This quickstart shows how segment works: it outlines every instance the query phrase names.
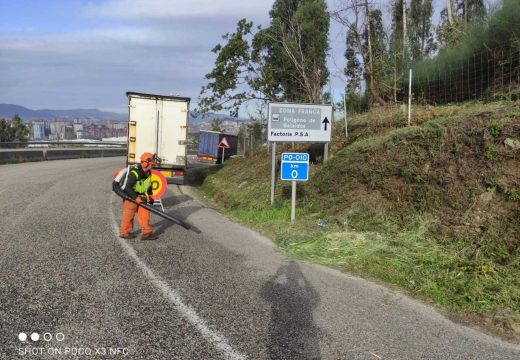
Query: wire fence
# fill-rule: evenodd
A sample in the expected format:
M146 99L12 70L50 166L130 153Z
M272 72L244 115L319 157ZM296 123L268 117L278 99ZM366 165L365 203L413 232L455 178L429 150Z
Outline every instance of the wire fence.
M468 57L465 61L460 61L442 67L438 65L432 71L431 67L425 71L418 69L412 77L412 86L413 100L429 104L438 104L482 99L483 100L504 99L517 100L520 96L520 47L481 52Z
M412 103L417 104L431 104L429 105L452 103L474 100L520 100L520 45L514 45L491 50L481 49L470 55L461 55L458 60L452 60L441 62L434 59L423 62L413 67L412 80ZM386 101L390 104L395 102L403 104L408 103L409 91L409 71L406 70L399 80L387 81L389 83L395 83L398 89L388 90ZM358 113L366 111L370 108L369 90L365 88L365 92L347 96L344 106L348 113ZM396 90L396 97L392 94Z

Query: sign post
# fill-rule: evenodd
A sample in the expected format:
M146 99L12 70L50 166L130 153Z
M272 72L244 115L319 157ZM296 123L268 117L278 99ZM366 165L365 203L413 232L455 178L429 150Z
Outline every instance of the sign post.
M272 145L272 165L271 184L271 205L273 205L274 201L274 197L275 179L275 174L276 168L275 170L276 148L276 142L273 142Z
M294 222L295 216L296 190L296 181L307 181L309 173L309 154L305 153L282 153L281 158L281 180L286 181L292 181L291 208L291 222Z
M228 143L226 138L224 136L217 147L222 148L222 159L221 163L223 164L224 163L225 155L225 149L229 149L230 147Z
M271 206L274 202L275 172L276 168L275 163L275 148L276 142L289 142L293 143L298 142L325 143L325 151L324 158L326 161L328 150L328 144L331 138L332 122L333 118L332 105L284 103L275 103L273 102L268 104L268 141L273 142L273 147L271 185Z

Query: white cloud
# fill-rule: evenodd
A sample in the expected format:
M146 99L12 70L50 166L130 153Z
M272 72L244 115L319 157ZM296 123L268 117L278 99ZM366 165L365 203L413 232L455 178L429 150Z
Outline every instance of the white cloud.
M244 0L149 0L110 0L105 3L99 4L89 3L85 8L85 12L90 15L104 17L108 17L126 19L165 19L223 17L221 16L236 18L268 18L268 12L272 5L272 1Z
M217 43L222 42L221 35L235 30L237 21L242 17L266 25L270 19L268 14L274 0L231 0L227 1L209 0L108 0L100 4L92 2L81 8L75 10L80 16L62 26L40 29L38 24L24 23L19 26L34 27L35 31L0 34L0 78L2 82L0 97L3 101L35 108L58 108L91 107L125 110L126 104L125 91L136 91L162 94L177 93L190 97L195 105L201 86L206 83L204 76L213 66L215 55L210 51ZM72 10L68 8L54 13L53 23L57 23ZM342 42L341 35L335 41Z
M34 37L0 37L0 48L7 53L17 52L35 55L46 53L62 54L69 53L77 53L88 52L107 44L113 46L120 44L131 45L156 44L160 44L161 38L150 29L122 28L106 28L102 29L96 29L67 33L40 36Z

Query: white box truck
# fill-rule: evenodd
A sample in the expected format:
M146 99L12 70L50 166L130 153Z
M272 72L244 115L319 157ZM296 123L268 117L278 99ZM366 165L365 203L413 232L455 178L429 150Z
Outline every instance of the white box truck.
M155 153L161 160L161 164L155 168L163 173L170 183L182 183L185 175L187 158L187 141L189 106L190 98L139 93L133 92L127 92L129 112L128 119L128 148L127 165L138 164L140 155L145 152Z

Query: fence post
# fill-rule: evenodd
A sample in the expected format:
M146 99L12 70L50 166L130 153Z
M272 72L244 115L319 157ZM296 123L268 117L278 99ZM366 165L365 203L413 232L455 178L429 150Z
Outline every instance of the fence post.
M474 66L473 70L474 76L474 98L476 99L478 97L477 84L477 74L476 59L475 54L473 58L474 60Z
M470 73L471 75L470 68L470 59L468 59L468 93L467 97L464 101L468 100L473 98L473 96L471 96L471 78ZM473 54L473 59L475 59L475 54Z
M438 82L437 81L438 86L436 89L436 99L438 96L438 100L441 104L442 102L442 98L441 94L442 86L440 70L440 68L439 64L437 64L437 68Z
M345 124L345 134L347 138L348 136L347 119L347 115L346 98L346 92L344 95L344 108Z
M445 101L448 103L452 101L451 94L453 94L452 86L453 88L452 79L452 64L448 64L448 71L445 75L445 77L446 81L450 80L449 81L449 88L445 89L444 93L445 97ZM449 79L448 78L446 77L449 77Z
M512 58L513 54L512 53L512 48L510 48L509 51L510 52L509 55L508 60L510 65L509 70L509 85L508 90L509 100L511 100L512 79L512 62L513 64Z
M430 104L432 102L430 101L431 95L431 89L430 84L429 73L427 73L427 90L428 92L426 96L423 97L425 97L424 101L425 99L426 104Z
M410 69L409 72L409 92L408 111L408 126L410 126L411 120L411 107L412 89L412 69Z
M459 89L460 95L460 100L459 99L458 95L457 97L457 101L463 101L464 101L464 65L463 60L461 60L460 65L460 69L459 71L461 79L460 80L460 91Z
M493 86L493 92L494 90L494 78L491 84L490 83L491 80L490 75L490 65L489 56L489 52L488 50L486 54L487 60L487 93L486 91L487 95L486 97L489 98L489 96L491 93L491 86Z
M501 87L500 91L504 91L504 52L502 48L501 53L501 60L500 58L501 64Z

